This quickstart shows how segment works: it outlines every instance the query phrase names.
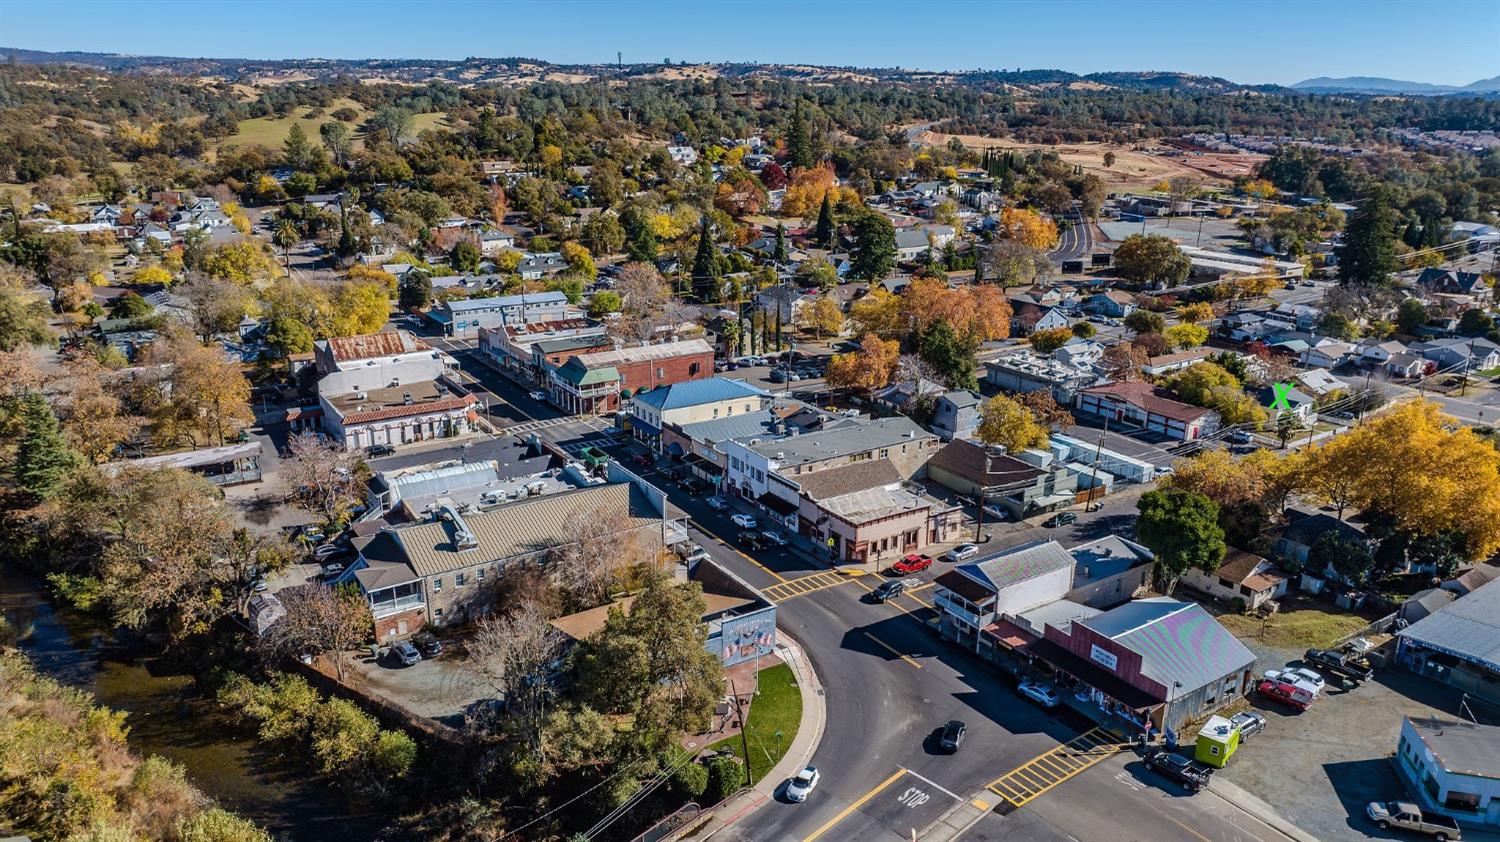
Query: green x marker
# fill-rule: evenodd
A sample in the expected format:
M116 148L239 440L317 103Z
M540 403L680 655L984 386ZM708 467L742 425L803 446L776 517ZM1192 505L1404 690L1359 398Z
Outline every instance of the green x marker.
M1291 410L1289 403L1289 394L1292 388L1291 384L1283 383L1273 384L1274 398L1270 408L1277 408Z

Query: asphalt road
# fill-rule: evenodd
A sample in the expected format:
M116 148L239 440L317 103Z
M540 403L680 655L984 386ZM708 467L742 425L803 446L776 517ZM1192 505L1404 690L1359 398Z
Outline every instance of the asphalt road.
M1092 226L1084 220L1079 220L1070 225L1065 224L1060 227L1059 246L1048 254L1054 264L1060 265L1064 260L1081 259L1087 260L1094 247L1094 238Z

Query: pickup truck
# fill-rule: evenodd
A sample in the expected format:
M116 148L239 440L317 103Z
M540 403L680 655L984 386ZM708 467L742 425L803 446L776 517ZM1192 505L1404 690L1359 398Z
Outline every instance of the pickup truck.
M1381 830L1387 830L1393 827L1429 835L1442 842L1461 840L1460 828L1452 818L1439 814L1424 814L1418 806L1413 803L1395 801L1391 802L1371 802L1367 807L1367 815Z
M1369 680L1374 672L1367 660L1352 652L1344 650L1308 649L1304 654L1303 661L1317 670L1359 682Z

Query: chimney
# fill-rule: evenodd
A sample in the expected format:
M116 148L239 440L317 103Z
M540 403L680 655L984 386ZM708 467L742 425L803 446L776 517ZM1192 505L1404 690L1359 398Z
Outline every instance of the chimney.
M410 392L405 392L403 395L403 399L404 405L409 406L413 404L413 400L412 396Z

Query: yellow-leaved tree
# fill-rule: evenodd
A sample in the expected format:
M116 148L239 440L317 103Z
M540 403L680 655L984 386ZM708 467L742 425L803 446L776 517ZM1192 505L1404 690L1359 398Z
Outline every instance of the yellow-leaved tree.
M1033 210L1014 208L1004 208L1001 212L998 233L1001 238L1014 240L1034 249L1048 250L1056 244L1059 234L1057 226L1052 220L1043 217Z
M1015 453L1045 444L1048 439L1048 432L1025 405L1014 399L1004 395L996 395L981 407L980 417L975 438L987 445L1004 447L1007 452Z
M871 332L860 338L860 351L835 355L830 360L826 375L827 384L832 388L868 392L888 385L895 371L900 354L900 343L894 340L884 340Z

